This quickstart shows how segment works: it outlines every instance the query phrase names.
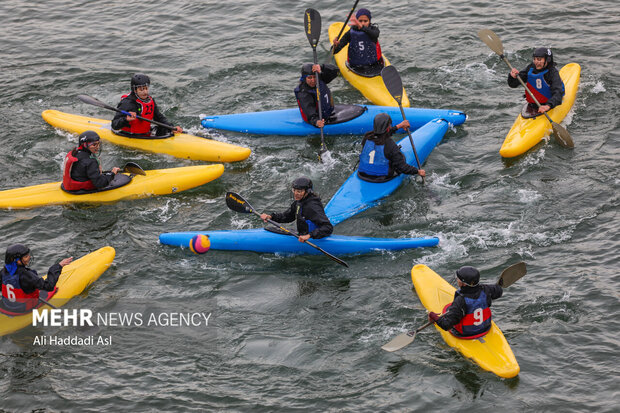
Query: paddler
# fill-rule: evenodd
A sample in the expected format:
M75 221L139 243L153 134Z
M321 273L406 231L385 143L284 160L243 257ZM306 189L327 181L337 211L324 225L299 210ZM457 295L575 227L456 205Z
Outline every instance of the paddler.
M63 180L61 187L64 191L77 194L95 192L103 189L111 185L118 173L117 181L124 181L119 183L113 186L116 187L128 182L129 178L122 174L119 174L121 168L113 167L109 172L102 172L100 161L98 155L100 151L101 141L99 136L96 132L88 130L80 134L78 146L68 152L64 159L63 172Z
M332 235L333 227L325 213L323 205L318 194L314 193L312 181L306 177L299 177L292 182L292 189L294 200L290 207L285 211L281 213L261 214L261 217L265 222L270 219L276 222L284 223L296 221L299 242L304 242L311 238L318 239Z
M556 67L551 48L540 47L533 50L533 61L524 69L519 71L514 67L508 75L508 85L512 88L516 88L522 86L516 76L519 76L541 105L539 108L529 94L525 92L525 97L528 103L527 113L533 116L544 113L561 104L565 91L564 84Z
M141 73L137 73L132 76L130 83L131 85L131 91L129 95L123 95L116 108L131 114L128 115L118 112L113 119L111 123L112 129L125 136L147 137L151 137L151 123L147 121L136 118L136 115L174 127L159 110L158 106L153 98L149 95L150 79L147 75ZM161 126L157 126L155 136L164 136L168 134L170 130ZM175 126L173 132L182 134L183 130L180 126Z
M358 177L363 180L371 182L386 182L400 174L404 174L425 176L425 171L408 164L404 155L401 151L399 146L392 140L391 136L399 129L403 128L408 129L410 126L408 120L404 120L394 127L390 116L386 113L379 113L374 119L373 130L365 134L362 142L363 148L359 158Z
M329 64L322 65L310 63L305 63L301 69L301 75L298 85L294 91L302 118L306 122L318 128L323 127L334 111L334 104L330 89L327 85L329 83L338 76L339 70L336 66ZM317 74L318 72L319 84L319 90L321 97L321 102L322 116L319 118L316 88Z
M364 75L379 75L384 65L381 52L381 48L378 39L380 31L377 25L371 23L371 13L368 9L362 8L357 11L356 15L351 17L349 24L352 28L344 34L341 39L334 38L333 45L334 47L333 52L335 56L344 47L349 43L347 62L348 67L354 72Z
M8 247L5 254L5 265L0 271L0 275L2 282L2 306L4 309L14 313L26 313L39 305L39 291L53 291L64 266L70 263L74 257L65 258L58 263L51 266L48 271L46 279L41 278L36 271L28 267L33 261L29 248L21 244L16 244Z
M453 302L447 305L442 316L431 311L428 315L429 321L433 322L443 329L460 338L473 339L484 336L490 329L492 317L490 306L493 300L502 297L503 288L497 284L479 284L480 274L476 268L469 266L464 266L456 271L457 283L459 288L455 293Z

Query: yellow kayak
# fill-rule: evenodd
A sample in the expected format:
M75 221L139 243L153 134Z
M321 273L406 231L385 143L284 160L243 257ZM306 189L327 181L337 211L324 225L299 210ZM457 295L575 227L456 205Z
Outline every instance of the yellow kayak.
M457 338L450 333L435 325L436 329L440 332L446 343L460 352L466 357L471 359L482 368L504 378L511 378L518 375L520 368L508 343L500 329L492 321L492 327L486 335L478 339L469 340ZM412 268L411 275L414 287L422 304L427 310L441 314L445 306L453 301L455 288L425 265L418 264Z
M146 176L138 175L134 176L130 183L114 189L86 194L71 194L60 189L61 182L55 182L26 187L0 191L0 208L17 209L38 207L48 205L78 203L108 203L126 199L136 199L159 195L176 193L205 184L221 176L225 167L221 164L213 164L145 171Z
M145 139L124 137L113 133L111 129L111 120L93 118L61 112L56 110L45 110L42 114L43 119L52 126L61 129L77 134L90 130L97 132L101 138L118 145L150 152L166 154L181 158L204 161L217 162L233 162L245 160L250 156L251 149L182 133L168 138L156 139Z
M537 116L536 118L523 118L520 113L507 135L500 149L500 155L505 158L511 158L521 155L539 143L543 138L551 133L552 127L550 123L544 115ZM554 108L547 112L549 116L554 122L559 123L563 120L572 107L574 103L579 85L581 69L579 64L575 63L570 63L561 68L559 72L565 86L565 94L563 98L562 104Z
M349 44L347 45L334 56L336 63L339 68L342 75L350 84L361 92L363 96L375 105L382 106L398 106L395 100L385 86L381 76L367 77L358 75L351 71L346 65ZM329 30L329 36L330 44L333 44L333 40L339 33L343 24L342 22L337 22L330 25ZM402 101L402 107L409 107L410 103L405 90L403 88ZM385 66L389 66L390 62L382 52ZM351 28L347 25L343 33L343 35Z
M57 291L49 301L53 306L60 307L66 304L70 299L84 291L88 286L99 278L102 273L106 271L111 264L115 256L115 249L109 246L107 246L84 256L63 267L61 275L56 285ZM11 317L0 312L0 336L12 333L32 324L32 311L25 314ZM50 309L48 305L44 305L38 309Z

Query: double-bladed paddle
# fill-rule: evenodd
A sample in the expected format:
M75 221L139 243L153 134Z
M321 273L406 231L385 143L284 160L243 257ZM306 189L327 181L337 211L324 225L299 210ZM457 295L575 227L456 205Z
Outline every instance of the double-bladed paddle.
M360 0L356 0L347 17L339 33L335 38L339 40L343 33L355 9L359 1ZM333 48L333 42L332 44L329 51L331 56L332 54Z
M508 67L512 70L512 66L505 56L502 41L494 32L488 29L483 29L478 32L478 37L494 52L506 63ZM551 124L557 142L563 147L572 148L574 147L573 139L567 130L562 126L552 120L546 112L543 112L545 116ZM536 98L528 88L519 75L517 78L528 94L534 101L539 108L541 105Z
M318 11L309 7L304 14L304 27L307 38L313 50L313 61L314 65L318 64L318 61L316 48L320 37L321 27L321 17ZM322 120L322 109L320 89L319 85L320 83L320 73L315 72L316 84L316 91L318 106L318 110L319 120ZM318 156L320 162L322 162L322 154L328 151L324 139L323 127L320 127L321 145Z
M259 217L261 214L254 209L242 196L232 192L227 192L226 197L226 204L232 211L243 213L253 213ZM348 268L348 264L344 261L326 251L308 240L306 240L305 243L318 250L334 261ZM289 230L285 228L278 223L270 219L266 221L283 231L295 237L300 237L297 233Z
M508 287L521 278L527 273L526 265L523 261L506 268L501 274L497 282L497 284L503 288ZM381 347L383 350L391 352L398 350L412 343L415 339L416 333L435 323L430 321L424 325L415 330L410 331L399 335L392 340Z
M132 116L129 112L121 110L112 106L106 104L91 96L85 95L79 95L76 97L82 101L82 102L110 110L127 115L128 116ZM138 115L136 115L136 118L171 130L176 130L176 126L171 126L154 120L145 118Z
M402 103L403 87L401 78L396 68L390 65L383 68L381 72L381 76L386 87L399 106L403 120L407 120L406 119ZM409 128L406 128L417 164L417 168L421 169L422 167L418 157L417 152ZM424 177L422 177L422 182L424 182Z

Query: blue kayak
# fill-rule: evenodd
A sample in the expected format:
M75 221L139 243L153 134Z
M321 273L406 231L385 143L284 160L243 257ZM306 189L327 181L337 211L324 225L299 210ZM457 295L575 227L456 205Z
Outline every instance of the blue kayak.
M379 200L389 195L399 187L407 175L399 175L391 180L383 183L373 183L365 181L359 178L356 170L344 183L327 204L325 210L327 216L333 225L337 224L377 204ZM448 128L448 122L442 119L435 119L414 132L412 136L420 162L423 164L431 152L442 139ZM407 161L411 165L417 166L408 135L398 142Z
M303 136L319 134L321 129L304 122L297 108L289 109L224 115L208 116L202 118L201 123L204 128L212 128L245 133L275 135L292 135ZM345 135L349 134L360 135L372 130L374 118L378 113L389 113L395 125L402 120L400 109L396 107L365 105L336 105L335 110L336 115L332 122L324 126L324 135ZM421 127L433 119L442 118L454 126L462 124L466 121L466 115L461 111L438 109L404 108L406 118L410 123L412 131Z
M272 253L286 255L297 255L304 254L321 255L320 251L304 243L299 242L297 238L292 236L276 233L261 228L240 230L183 232L163 233L158 237L161 244L183 247L189 247L189 243L192 237L198 234L208 235L211 243L210 248L214 250L243 251L251 251L261 253ZM370 253L374 251L385 250L391 251L414 248L436 246L439 242L438 238L431 237L427 238L402 238L398 239L332 235L326 238L310 240L315 244L333 255L353 255Z

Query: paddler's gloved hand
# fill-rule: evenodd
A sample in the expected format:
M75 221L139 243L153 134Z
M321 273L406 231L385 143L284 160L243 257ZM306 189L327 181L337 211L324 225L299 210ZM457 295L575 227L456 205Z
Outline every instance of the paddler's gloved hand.
M438 314L434 312L430 312L428 315L428 317L429 321L435 323L439 318L439 314Z

